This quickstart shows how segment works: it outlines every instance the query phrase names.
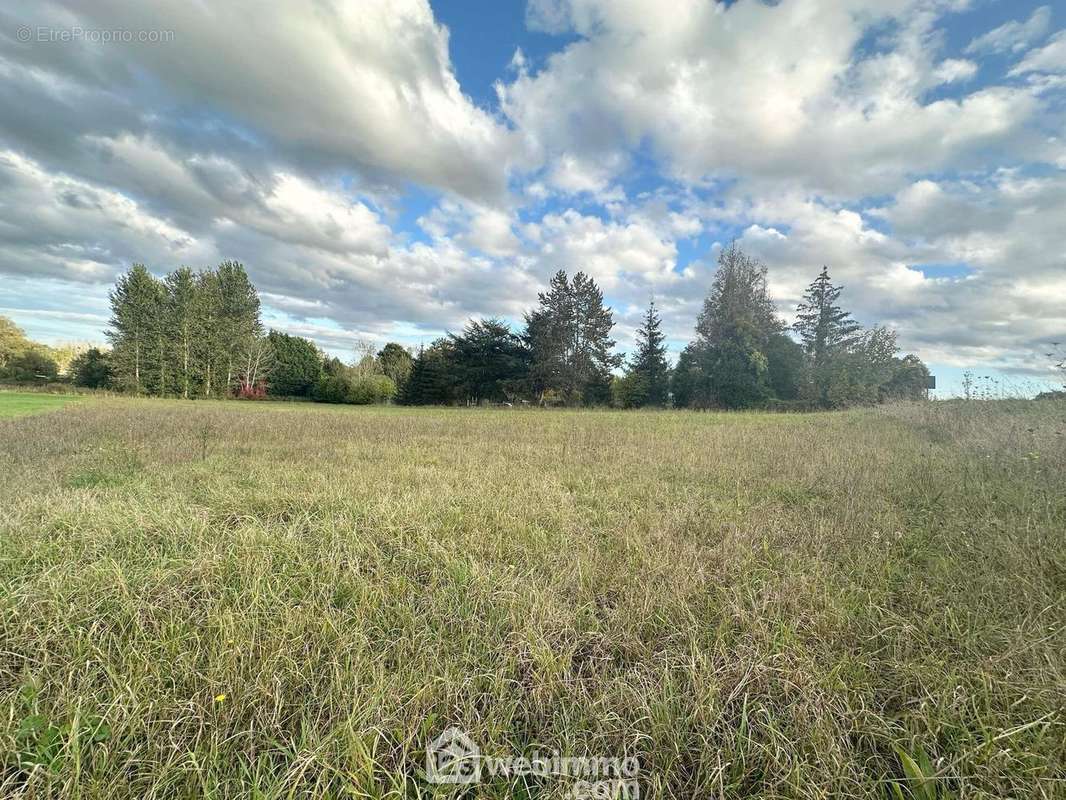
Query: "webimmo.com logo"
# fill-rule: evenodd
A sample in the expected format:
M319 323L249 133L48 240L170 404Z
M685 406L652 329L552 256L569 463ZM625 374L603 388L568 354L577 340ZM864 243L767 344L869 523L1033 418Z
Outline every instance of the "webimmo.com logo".
M428 782L438 784L470 784L479 782L481 773L480 750L478 746L466 732L453 726L448 728L429 744L426 751L426 773Z
M556 779L573 782L567 796L576 800L637 800L640 796L638 759L634 757L570 757L554 752L545 756L538 752L530 756L500 756L482 755L479 747L469 734L456 726L451 726L429 743L426 749L426 779L431 784L477 784L484 778L490 780Z

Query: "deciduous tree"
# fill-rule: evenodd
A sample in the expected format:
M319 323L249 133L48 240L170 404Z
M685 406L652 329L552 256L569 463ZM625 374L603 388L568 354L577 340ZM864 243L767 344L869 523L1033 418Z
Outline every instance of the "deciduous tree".
M109 296L112 311L111 326L107 333L112 345L112 368L117 386L140 393L150 387L155 376L165 373L159 361L159 343L162 324L163 290L160 283L143 264L135 264L128 272L119 278ZM158 374L153 367L159 368Z
M196 348L194 343L197 336L201 335L203 328L197 318L198 304L196 295L198 290L196 277L189 267L181 267L166 276L164 280L166 294L164 326L165 332L175 364L178 387L182 397L188 399L195 379L196 367Z
M394 383L399 393L403 391L412 369L413 357L409 351L400 344L393 342L388 342L377 354L377 359L384 374L388 376Z

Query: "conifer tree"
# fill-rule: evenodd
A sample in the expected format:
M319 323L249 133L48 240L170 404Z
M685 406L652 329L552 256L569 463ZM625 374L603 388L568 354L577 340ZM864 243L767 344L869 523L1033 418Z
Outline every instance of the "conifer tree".
M528 370L528 351L521 338L513 333L504 321L494 318L470 321L460 335L451 334L449 351L452 373L460 398L476 405L482 401L503 402L514 396L523 382Z
M446 404L454 401L454 390L449 340L440 338L427 347L421 347L413 362L411 371L403 391L399 397L399 403L406 405L423 405Z
M564 271L560 271L550 280L549 291L539 295L540 306L527 314L525 339L532 355L531 380L534 390L543 402L548 392L554 392L567 404L608 402L610 393L611 371L621 363L621 357L612 352L616 342L609 336L614 324L612 310L604 305L602 292L592 278L581 272L577 273L571 282Z
M547 391L555 391L564 396L571 396L576 389L572 382L573 375L569 367L572 360L574 339L572 333L575 315L569 278L561 269L550 279L548 292L538 294L539 307L526 315L526 328L525 339L532 353L532 361L530 377L533 389L543 404Z
M587 404L606 404L610 398L610 386L613 369L622 365L622 356L613 353L616 341L609 336L614 325L612 309L604 305L603 293L591 277L579 271L574 277L571 287L573 296L574 316L574 356L571 366L573 381L579 392L574 398Z
M862 327L836 303L844 287L832 285L827 267L823 266L822 271L806 290L803 300L797 308L797 320L793 328L799 336L807 357L811 389L818 403L824 406L830 405L834 376L838 371L834 366L834 361L860 343Z
M196 275L195 316L200 326L200 334L194 341L195 361L199 364L200 376L200 392L203 397L212 397L218 390L219 359L218 354L221 349L218 321L220 302L218 276L214 270L205 270Z
M636 352L631 360L629 374L634 376L636 384L632 405L637 406L646 405L663 406L667 404L669 393L669 367L666 358L665 336L661 329L661 319L655 307L654 301L651 301L636 336Z
M809 286L802 301L797 308L797 321L793 327L798 334L807 353L818 363L824 361L835 348L846 348L857 341L861 326L851 318L850 312L845 311L836 303L844 287L834 286L831 282L827 267L823 266L821 273Z
M771 337L782 329L766 286L766 267L733 246L720 254L716 276L697 322L697 340L693 344L700 375L693 398L693 404L702 407L747 408L771 397L766 350Z
M260 300L243 267L238 262L225 262L216 270L196 274L184 266L159 281L143 265L137 264L119 278L109 296L113 313L108 335L113 347L111 363L115 388L163 395L175 390L187 398L200 388L204 396L227 394L234 379L240 377L246 387L263 379L273 350L267 347L259 314Z

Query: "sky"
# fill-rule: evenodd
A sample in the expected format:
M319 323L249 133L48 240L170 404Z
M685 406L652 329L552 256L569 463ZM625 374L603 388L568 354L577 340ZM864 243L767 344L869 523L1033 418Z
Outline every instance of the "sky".
M350 357L357 341L425 343L475 317L498 316L518 325L556 269L594 276L615 312L619 349L629 351L644 308L655 299L675 356L689 339L721 249L733 241L768 265L770 290L787 322L807 285L825 264L859 322L896 328L901 346L929 363L945 393L957 389L964 369L1037 389L1052 380L1048 342L1066 341L1066 3L1019 0L574 0L321 0L317 2L35 2L6 2L0 10L0 310L38 340L104 342L109 315L107 293L117 275L139 261L159 276L181 265L207 269L228 258L243 262L261 293L267 325L312 338L333 354Z

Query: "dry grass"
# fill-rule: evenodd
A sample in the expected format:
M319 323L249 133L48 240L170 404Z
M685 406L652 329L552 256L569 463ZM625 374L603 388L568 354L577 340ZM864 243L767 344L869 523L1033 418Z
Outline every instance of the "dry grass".
M424 410L96 400L57 413L0 422L0 746L0 795L34 797L423 797L455 794L426 784L421 773L425 743L451 722L470 730L484 751L640 756L643 797L1066 797L1066 613L1065 410L1053 404L943 404L821 415ZM469 797L559 797L564 782L512 780L482 783Z

